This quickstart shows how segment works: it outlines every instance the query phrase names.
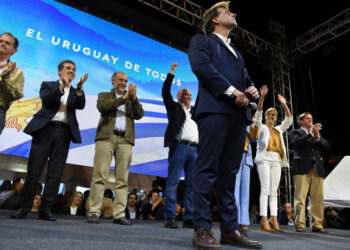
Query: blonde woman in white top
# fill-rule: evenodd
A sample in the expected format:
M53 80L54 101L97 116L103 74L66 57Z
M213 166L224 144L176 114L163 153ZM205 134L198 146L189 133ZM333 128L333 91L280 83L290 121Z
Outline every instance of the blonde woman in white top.
M260 95L261 95L255 115L256 117L255 126L259 127L259 135L257 145L257 151L255 159L261 185L260 202L260 214L262 218L260 222L262 230L272 232L272 231L283 232L279 227L277 220L277 192L280 180L282 167L289 167L286 155L286 150L282 134L292 125L293 119L292 115L286 103L286 99L282 96L278 94L278 99L284 109L286 116L280 126L274 126L277 119L277 110L273 108L267 109L265 113L265 124L262 123L263 111L263 102L268 92L268 88L265 84L260 90ZM269 224L267 217L268 202L269 202L271 219Z

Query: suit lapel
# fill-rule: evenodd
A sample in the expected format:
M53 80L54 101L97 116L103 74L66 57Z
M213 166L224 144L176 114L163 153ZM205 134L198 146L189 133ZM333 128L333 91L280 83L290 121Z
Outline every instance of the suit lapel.
M303 130L305 129L300 128L299 130L301 135L306 135L307 133Z
M73 103L73 98L75 94L75 90L71 85L70 88L68 97L67 102L67 107L71 107ZM68 109L67 110L68 112Z
M229 49L225 43L223 42L221 38L220 38L215 34L211 33L209 36L215 40L228 51L229 54L233 56L237 61L238 59L238 55L236 50L232 48L236 53L237 57L234 55L233 54Z

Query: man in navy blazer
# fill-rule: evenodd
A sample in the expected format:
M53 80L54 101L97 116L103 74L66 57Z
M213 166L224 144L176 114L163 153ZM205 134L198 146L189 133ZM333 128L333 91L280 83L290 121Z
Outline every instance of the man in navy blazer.
M206 35L197 35L192 38L188 54L192 70L197 77L199 84L194 116L197 121L199 130L198 157L194 180L194 221L195 232L192 243L196 247L202 249L221 249L221 245L216 240L211 233L212 219L212 213L210 207L212 188L216 184L216 199L221 219L220 227L221 231L221 243L250 248L262 248L262 243L249 240L239 229L239 225L237 221L237 209L234 195L236 175L238 171L243 152L246 132L246 126L250 124L252 120L251 110L247 107L250 99L257 99L260 95L248 75L242 56L229 42L228 35L237 25L235 14L229 11L229 2L219 2L210 8L204 15L203 27Z
M312 232L323 233L329 233L323 228L324 214L324 198L323 183L325 175L324 165L321 153L330 149L328 141L321 136L320 131L322 128L322 124L320 123L313 124L313 118L310 112L306 112L299 115L298 120L301 128L292 130L290 134L291 140L291 144L294 150L293 159L291 166L291 170L294 175L294 184L295 188L294 193L294 210L296 214L295 219L296 232L304 232L305 228L305 204L308 192L310 194L312 222Z
M70 142L81 143L81 139L78 122L76 116L76 109L83 109L85 106L85 96L82 87L88 76L86 73L77 84L76 89L71 86L71 82L75 77L75 62L68 60L64 60L58 65L59 81L44 81L41 85L40 92L40 96L42 103L42 107L40 111L36 113L25 129L24 132L33 136L31 148L28 161L27 177L22 190L21 207L16 213L12 215L12 218L17 219L25 218L27 214L31 209L35 194L36 186L48 159L48 166L44 192L39 213L39 219L53 221L57 220L51 213L50 207L55 203L61 179L68 154Z

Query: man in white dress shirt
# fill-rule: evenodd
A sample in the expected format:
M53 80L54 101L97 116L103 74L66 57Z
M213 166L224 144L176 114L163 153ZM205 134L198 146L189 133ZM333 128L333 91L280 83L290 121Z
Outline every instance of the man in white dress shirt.
M171 94L171 87L174 77L174 72L179 64L173 62L170 72L163 84L162 93L163 101L165 105L169 122L165 133L164 144L165 148L169 146L168 173L166 185L164 209L165 227L170 228L178 228L175 218L175 210L177 202L177 190L182 171L185 173L185 188L183 201L185 209L183 227L193 228L193 224L192 220L193 216L193 180L197 156L198 132L197 124L192 118L192 110L190 105L192 99L191 92L187 89L183 89L179 90L177 96L178 102L175 102Z
M61 179L68 154L70 142L77 143L81 143L81 139L79 127L76 115L76 109L83 109L85 106L85 96L82 87L88 76L87 74L80 78L76 89L71 85L74 79L76 69L74 61L65 60L58 64L59 81L45 81L41 84L40 95L42 106L41 110L35 114L33 118L24 130L24 132L33 136L28 162L28 167L26 180L22 190L21 207L16 213L11 216L15 219L24 219L32 207L38 181L48 160L47 176L45 183L45 187L39 213L39 219L55 221L55 217L51 213L51 206L55 203Z

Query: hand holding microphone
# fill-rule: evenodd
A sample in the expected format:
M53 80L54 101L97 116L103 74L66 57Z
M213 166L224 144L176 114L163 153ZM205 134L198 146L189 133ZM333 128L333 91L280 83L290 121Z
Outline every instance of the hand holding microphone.
M231 97L231 98L235 105L242 108L243 107L247 107L253 109L251 110L256 110L257 108L257 104L254 102L250 102L250 99L255 99L256 94L253 89L249 89L251 90L251 95L249 91L249 96L250 98L247 97L247 94L243 93L236 89L233 93ZM249 88L246 90L247 91Z

